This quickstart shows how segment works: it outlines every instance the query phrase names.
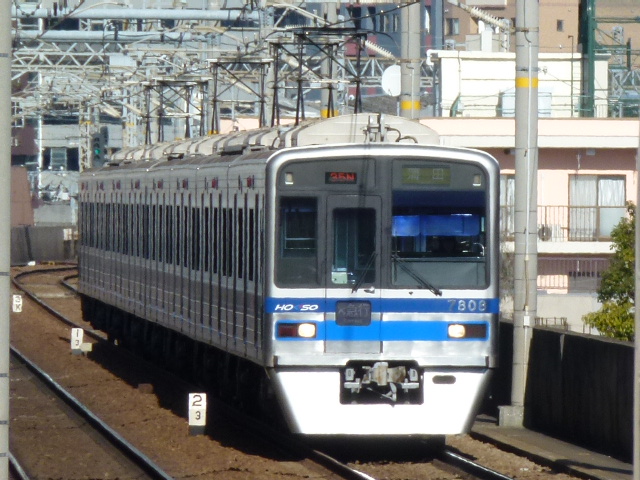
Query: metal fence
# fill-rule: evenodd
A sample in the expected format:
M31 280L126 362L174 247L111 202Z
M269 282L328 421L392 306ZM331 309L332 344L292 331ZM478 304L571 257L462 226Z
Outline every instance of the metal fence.
M585 242L610 241L613 228L626 216L626 207L622 206L611 207L597 206L538 206L538 237L540 241L559 242L573 241ZM502 239L513 240L515 228L515 210L513 206L502 206L500 212L501 229Z
M607 258L589 257L578 258L572 257L557 257L538 257L538 273L537 282L539 290L545 290L550 293L594 293L599 289L602 274L608 267L611 261Z

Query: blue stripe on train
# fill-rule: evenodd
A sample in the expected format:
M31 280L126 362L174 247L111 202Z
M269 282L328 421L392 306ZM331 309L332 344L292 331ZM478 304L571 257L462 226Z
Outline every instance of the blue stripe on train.
M267 297L265 304L266 313L284 313L288 312L313 313L335 312L337 302L369 302L373 313L383 312L388 313L488 313L495 314L499 313L499 298L484 299L472 298L418 299L377 298L369 300L344 298L340 299L326 298L297 298L293 297L283 298Z
M444 321L390 321L386 322L374 321L369 326L341 326L332 321L327 322L309 322L316 324L317 332L316 338L309 339L296 337L277 338L281 341L315 341L319 340L334 341L487 341L490 336L490 326L488 322L460 322L469 325L485 325L487 329L487 336L483 338L452 339L448 337L447 331L448 325L452 322ZM297 323L288 320L277 323Z

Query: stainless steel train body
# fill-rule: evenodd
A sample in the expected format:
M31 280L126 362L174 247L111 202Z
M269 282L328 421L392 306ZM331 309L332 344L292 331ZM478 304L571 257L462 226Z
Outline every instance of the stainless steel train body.
M295 147L233 150L174 159L169 157L118 164L87 172L80 179L80 289L86 301L106 305L200 345L206 345L264 371L293 432L312 435L439 435L465 432L471 425L497 357L498 277L498 164L491 156L478 151L417 144L413 137L405 141L363 141Z

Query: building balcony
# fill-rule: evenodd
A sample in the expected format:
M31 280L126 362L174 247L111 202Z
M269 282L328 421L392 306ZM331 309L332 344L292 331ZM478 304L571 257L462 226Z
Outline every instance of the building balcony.
M611 233L613 229L626 215L626 206L538 206L538 253L546 254L611 255ZM501 238L507 242L507 249L514 240L515 224L515 208L511 206L502 206L500 212Z

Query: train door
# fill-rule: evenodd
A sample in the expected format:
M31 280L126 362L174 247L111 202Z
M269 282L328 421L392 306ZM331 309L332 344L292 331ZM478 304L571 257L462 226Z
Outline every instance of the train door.
M328 353L381 353L380 277L381 243L381 198L376 196L346 195L328 196L326 226L326 256L327 260L326 299L326 329L325 348Z

